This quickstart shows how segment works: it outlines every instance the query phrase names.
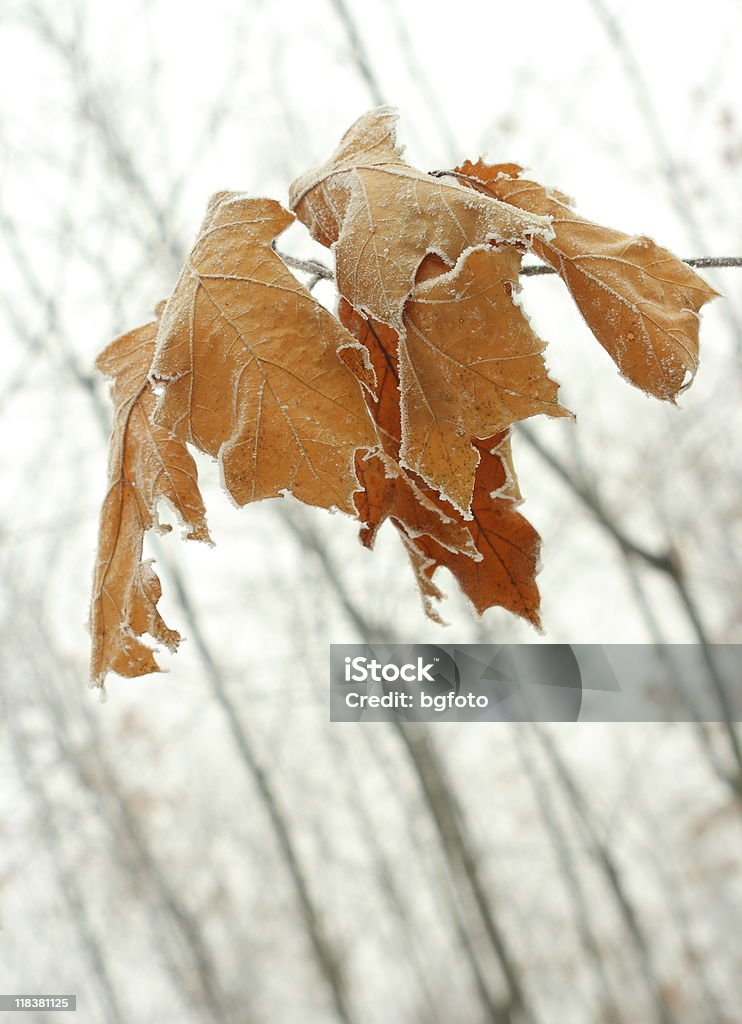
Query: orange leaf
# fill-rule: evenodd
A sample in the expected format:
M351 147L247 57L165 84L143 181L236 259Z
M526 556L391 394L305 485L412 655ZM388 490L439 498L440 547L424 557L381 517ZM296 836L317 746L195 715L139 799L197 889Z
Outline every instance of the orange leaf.
M558 401L558 385L548 375L542 354L546 344L533 332L528 319L514 299L519 290L520 254L510 246L499 250L477 248L462 256L453 271L419 282L403 312L406 330L399 357L403 423L400 461L442 493L459 511L469 512L479 452L473 438L488 438L516 422L540 413L556 416L571 415Z
M318 241L335 249L338 291L359 311L403 333L402 309L414 286L416 273L427 253L441 254L450 267L466 249L489 241L519 243L540 234L550 235L548 220L472 191L452 178L436 178L405 164L395 138L396 112L385 106L366 113L348 130L336 150L326 163L296 179L290 187L290 204Z
M520 496L512 468L509 431L476 443L480 455L472 504L472 520L466 523L480 557L480 561L445 549L432 538L421 536L407 544L420 587L426 612L431 615L431 599L442 596L433 582L434 575L441 566L449 569L479 614L494 606L501 606L539 626L539 593L535 578L538 566L540 542L537 532L516 509Z
M196 466L183 441L151 421L156 399L147 378L153 354L157 325L156 321L125 334L110 344L96 360L98 370L113 379L114 422L110 444L108 490L102 507L90 619L92 642L91 677L93 684L102 687L107 671L114 671L123 676L134 677L159 670L153 651L137 638L147 633L173 651L181 640L178 633L168 628L156 608L162 588L150 561L142 561L143 537L151 527L165 533L171 527L158 523L157 502L164 498L174 509L191 539L209 541L203 502L198 488Z
M565 282L591 330L627 380L657 398L672 400L693 381L698 365L699 311L704 304L719 294L682 261L647 237L632 237L585 220L574 213L567 198L536 183L518 178L519 168L512 166L465 162L457 171L482 183L487 193L528 212L552 218L553 238L533 237L532 248Z
M468 550L476 557L467 529L458 522L451 509L444 510L435 493L419 478L399 465L400 433L401 429L400 414L398 343L396 334L391 328L359 316L345 300L341 300L339 311L340 320L365 347L372 372L371 381L364 373L355 350L345 350L360 379L367 387L367 400L377 426L380 451L375 454L356 453L356 471L363 489L354 496L359 517L365 525L359 535L365 546L372 546L379 528L386 519L391 519L411 537L426 533L437 538L442 545L453 550Z
M436 608L435 602L444 600L445 595L436 584L433 578L437 565L434 557L428 556L422 549L422 545L418 545L417 541L407 536L401 529L399 533L410 560L415 578L419 589L425 615L430 619L440 625L447 625Z
M353 492L359 487L353 470L356 449L375 444L374 430L357 383L337 353L344 347L358 344L334 317L313 299L271 248L271 241L293 221L293 216L273 200L249 198L239 193L220 193L211 200L205 221L174 292L163 313L151 376L166 386L155 416L163 426L183 432L185 439L219 460L226 489L239 505L289 492L307 504L354 513Z
M383 453L364 459L358 456L358 475L365 488L355 496L360 518L366 524L360 535L363 542L370 547L381 524L389 517L397 528L411 560L422 595L426 614L435 621L442 621L433 603L443 597L432 577L442 565L451 571L479 613L494 605L503 606L538 625L539 594L535 581L539 549L539 536L515 509L521 498L513 468L509 432L504 431L494 437L475 442L479 463L476 470L472 517L468 521L414 473L399 464L400 403L397 336L391 329L364 319L345 302L340 303L340 319L367 348L375 380L370 386L361 370L361 377L371 389L370 401L383 443ZM435 273L437 268L428 266L427 273Z

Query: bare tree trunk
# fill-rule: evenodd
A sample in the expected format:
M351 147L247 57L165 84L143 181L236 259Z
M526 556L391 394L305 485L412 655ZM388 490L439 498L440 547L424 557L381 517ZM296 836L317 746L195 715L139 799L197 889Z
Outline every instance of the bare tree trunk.
M578 869L569 850L565 833L548 797L547 781L541 773L529 747L528 740L520 723L514 725L516 742L524 769L537 802L547 830L551 836L554 849L565 885L569 891L582 944L594 966L596 979L601 999L601 1020L604 1014L606 1022L620 1022L625 1019L618 1009L618 1002L593 928L587 899Z
M36 806L36 815L52 870L56 878L58 888L67 910L69 921L88 960L91 973L97 985L104 1021L108 1024L122 1024L126 1019L122 1011L120 998L110 970L104 947L95 934L75 872L67 863L56 824L56 814L40 776L34 771L26 737L17 714L10 712L7 699L0 691L6 726L10 735L12 748L18 771L30 799Z
M421 724L412 726L395 720L394 726L414 770L440 839L453 884L462 906L474 906L503 979L507 993L507 1000L490 993L488 983L474 958L472 964L480 993L494 1022L502 1024L532 1019L520 978L503 931L497 921L480 876L479 868L454 795L445 778L443 767ZM394 630L387 625L383 630L367 621L358 605L345 587L327 549L298 509L286 518L288 524L301 540L303 547L316 556L328 582L337 595L343 608L366 642L373 643L382 636L387 642L394 638Z
M91 794L99 808L99 817L111 830L111 845L118 857L125 857L126 853L119 843L121 834L126 837L126 847L131 858L126 874L144 879L165 920L169 922L189 962L188 969L184 971L169 951L167 936L163 936L162 951L178 989L187 992L203 1018L219 1024L234 1019L229 1012L229 1000L221 988L211 954L204 942L200 926L168 881L120 786L117 778L98 742L98 736L87 705L80 703L80 711L88 732L88 741L84 752L76 748L69 726L69 714L59 694L47 680L53 672L43 672L40 680L51 725L50 734L62 760L69 768L83 789ZM44 637L43 649L50 661L50 669L64 661L61 657L54 659L54 641L45 630L43 621L39 617L34 624L34 633ZM16 593L16 614L19 619L22 597ZM74 675L69 681L72 688L80 683ZM25 645L21 645L18 653L23 660Z
M663 574L671 583L701 647L709 678L722 715L722 726L726 734L735 765L734 771L724 770L724 779L736 797L742 796L742 750L727 690L727 684L720 672L712 651L712 645L699 611L691 596L687 579L677 556L670 550L658 553L652 551L626 534L607 511L593 484L578 479L536 436L529 427L521 424L519 430L543 460L569 488L571 492L596 519L615 543L625 559L637 561Z
M470 836L466 834L463 816L444 774L443 766L427 736L422 725L409 725L397 720L395 726L413 765L438 832L461 897L465 897L468 891L473 900L503 978L508 996L504 1003L500 997L494 1004L494 1020L508 1024L533 1019L518 972L503 930L497 920L484 886Z
M532 723L531 729L545 753L571 804L575 818L588 843L597 863L602 870L632 942L641 976L648 995L655 1008L657 1020L662 1024L680 1024L666 999L655 970L652 953L632 902L629 897L610 849L602 842L595 828L588 808L581 793L548 730L536 723Z
M213 694L224 715L242 763L259 795L292 883L303 920L317 964L330 992L337 1016L345 1024L352 1024L354 1018L348 1002L339 959L327 934L322 916L311 894L308 881L296 851L287 817L280 805L268 776L259 761L240 715L228 692L225 679L208 646L184 582L176 568L171 563L168 567L168 577L174 587L192 639L206 670Z
M362 838L378 881L379 890L384 895L386 904L400 927L425 1008L424 1019L431 1024L443 1021L441 1009L436 1002L435 995L428 976L429 966L425 961L424 954L420 944L420 936L415 932L413 923L405 905L402 890L377 836L376 829L362 796L362 786L350 760L345 754L331 729L329 736L330 743L334 750L337 767L346 787L347 803L357 824L359 834Z

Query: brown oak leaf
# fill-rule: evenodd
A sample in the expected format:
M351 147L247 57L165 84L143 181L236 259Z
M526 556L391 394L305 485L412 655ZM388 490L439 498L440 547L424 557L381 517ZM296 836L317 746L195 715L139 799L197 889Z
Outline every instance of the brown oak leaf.
M402 399L402 437L400 461L448 498L459 511L469 512L479 451L473 439L491 437L517 421L539 414L566 416L572 415L558 402L558 384L549 377L542 354L546 345L535 333L517 300L521 254L511 247L500 249L477 248L463 255L453 270L439 274L441 260L430 256L422 266L420 279L404 309L405 334L399 348L400 384Z
M435 621L442 622L434 602L444 597L432 577L440 566L449 569L479 613L500 604L538 626L539 593L535 582L539 550L538 534L517 510L521 497L513 465L509 430L476 442L478 460L471 517L467 520L411 470L399 465L400 431L400 403L398 353L399 342L394 330L360 316L346 302L340 301L340 319L365 346L370 358L365 364L355 351L348 353L367 389L382 443L382 453L359 459L358 474L365 488L355 496L360 518L365 523L360 539L370 547L381 524L388 518L394 523L407 550L420 588L426 614ZM436 274L441 266L427 265L423 276ZM371 383L367 370L371 366Z
M691 384L698 366L699 311L703 305L719 294L681 260L645 236L633 237L578 217L566 196L520 177L518 166L466 162L456 171L483 184L488 194L531 213L552 218L553 238L533 236L532 249L558 273L570 291L589 327L628 381L657 398L674 401L678 394Z
M419 590L424 612L427 618L440 625L448 625L437 609L436 603L444 600L446 595L433 580L433 576L437 567L435 558L428 555L417 545L415 539L408 537L403 531L399 531L402 542L408 555Z
M196 466L183 441L151 421L156 399L148 379L158 322L154 321L117 338L97 357L96 368L113 380L114 423L110 442L108 488L101 512L90 621L92 643L91 676L94 685L102 686L108 670L130 678L159 670L153 650L137 639L147 633L172 651L178 647L180 635L167 627L157 609L162 587L150 561L142 561L143 537L150 528L166 533L171 527L158 523L157 502L163 498L175 511L189 538L209 542L204 505L198 488Z
M358 310L403 333L403 307L412 290L418 268L427 254L438 253L451 267L466 249L490 241L519 244L537 236L550 236L549 220L471 190L453 178L434 177L407 165L395 140L396 111L384 106L366 113L347 131L336 151L324 164L294 180L290 189L290 205L318 241L335 249L338 291Z
M365 348L368 358L360 362L358 350L345 350L344 355L366 390L367 399L379 435L379 452L367 454L360 452L356 454L356 471L363 489L355 495L358 516L364 525L359 533L364 546L371 547L382 523L390 518L408 536L413 537L425 533L437 538L440 544L452 550L467 551L474 557L478 557L465 526L457 520L451 509L444 509L437 496L423 480L403 468L399 462L401 426L397 334L390 328L360 315L344 300L340 300L339 319Z
M353 493L358 487L354 469L355 450L376 444L373 426L356 380L337 353L344 347L358 343L302 286L271 247L272 240L292 223L295 217L274 200L251 198L240 193L220 193L212 198L202 228L175 289L163 312L151 377L165 387L156 412L156 420L220 462L226 490L239 505L289 492L307 504L354 513Z
M406 544L417 577L427 615L439 620L432 601L443 596L432 578L440 567L449 569L479 615L492 606L500 606L522 617L538 628L540 599L535 578L539 563L540 540L538 533L517 510L520 494L513 470L509 430L491 438L475 442L480 454L472 503L472 520L465 523L480 556L478 560L447 550L427 535L414 538Z

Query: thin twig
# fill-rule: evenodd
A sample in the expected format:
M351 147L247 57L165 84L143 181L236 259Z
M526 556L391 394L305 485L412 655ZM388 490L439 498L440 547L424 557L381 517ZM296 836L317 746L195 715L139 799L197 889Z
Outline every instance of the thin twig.
M306 260L295 257L280 251L274 245L274 250L287 266L309 275L313 279L313 286L319 280L334 280L335 275L332 269L319 261L311 259ZM690 257L682 260L686 265L696 268L719 268L742 267L742 257ZM539 276L555 274L555 269L545 264L524 265L519 272L523 276Z
M685 258L681 261L690 267L699 268L713 268L742 267L742 257L694 257L690 258ZM522 276L539 276L557 273L555 269L544 264L538 264L536 265L527 265L521 268L520 272Z
M370 56L357 29L355 21L346 5L345 0L331 0L335 13L343 28L351 50L351 56L358 72L365 84L376 106L382 106L385 101L383 91L379 81L371 65Z
M301 272L306 273L315 278L325 280L334 280L335 276L333 270L319 261L311 259L302 259L292 256L281 251L273 243L272 247L281 260L290 267Z
M742 267L742 257L692 257L681 260L687 265L697 268L713 268ZM434 170L427 173L434 177L453 177L475 186L489 193L485 183L473 176L454 170ZM523 266L520 272L522 276L540 276L556 273L555 269L545 264Z

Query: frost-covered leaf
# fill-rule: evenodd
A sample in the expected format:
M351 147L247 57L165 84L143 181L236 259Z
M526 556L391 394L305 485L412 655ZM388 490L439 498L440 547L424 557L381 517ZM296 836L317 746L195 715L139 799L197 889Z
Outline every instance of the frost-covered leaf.
M426 614L435 621L441 621L434 602L444 597L432 578L438 568L448 567L478 612L498 604L538 625L539 594L535 583L539 546L539 536L516 509L521 499L513 464L508 430L476 443L478 461L470 520L465 518L415 473L399 463L400 401L397 335L389 328L363 318L341 301L340 318L368 350L373 377L370 386L361 362L357 363L357 372L369 389L371 405L382 442L382 452L363 460L359 455L358 474L365 489L356 495L363 542L369 547L382 523L389 518L398 530L409 555L421 592ZM357 352L351 352L351 361L357 361Z
M338 291L360 312L364 312L403 333L403 305L411 293L419 266L428 253L437 253L452 267L464 250L491 240L503 243L521 243L530 238L550 235L549 220L472 191L454 179L433 177L406 164L395 138L396 112L386 106L365 113L348 131L328 162L294 180L290 190L290 204L318 241L335 249Z
M533 251L553 267L565 283L592 331L627 380L653 396L671 401L693 381L698 365L699 312L702 306L719 294L682 261L647 237L633 237L579 218L564 195L518 177L518 166L466 162L457 171L484 184L489 194L530 213L552 217L553 238L533 237Z
M356 470L362 489L355 496L358 516L362 523L360 538L370 548L382 523L390 518L407 536L413 537L423 533L433 536L444 546L453 550L467 551L476 556L468 531L455 517L451 509L444 509L437 496L423 480L400 465L399 459L401 427L399 381L398 342L396 333L389 327L361 316L345 300L341 300L339 312L341 321L362 344L369 358L359 364L357 350L344 350L349 362L365 387L367 399L378 432L379 450L374 453L358 452L356 458Z
M240 193L220 193L212 199L203 225L175 290L163 311L151 377L165 386L156 414L157 421L220 461L226 489L239 505L289 492L307 504L354 513L353 493L358 487L353 466L356 449L376 444L373 427L357 382L338 354L343 347L357 344L337 320L311 297L270 246L272 242L295 218L274 200L250 198Z
M492 606L500 606L538 626L540 599L535 577L539 561L540 539L534 528L517 510L520 496L512 465L509 432L505 431L495 437L475 442L481 455L476 473L471 520L464 523L480 556L478 560L446 549L429 536L421 536L408 541L407 546L428 616L439 619L432 601L443 596L432 578L440 567L450 570L479 615Z
M469 512L479 451L473 439L490 437L518 421L539 414L570 416L558 401L558 385L548 375L543 357L545 344L535 333L517 300L521 256L513 247L494 250L480 247L463 255L453 270L440 275L440 259L428 257L419 278L431 267L428 279L419 281L404 309L405 334L399 350L402 427L401 461L448 498L459 510Z
M157 609L162 587L150 561L142 561L143 535L153 527L164 533L171 527L158 524L157 503L162 498L172 506L190 539L209 541L204 505L197 484L197 468L183 441L151 421L156 399L148 380L158 322L154 321L114 340L95 361L98 370L113 380L114 423L110 442L108 488L102 507L90 619L92 643L91 676L93 684L101 686L109 670L130 678L159 670L152 649L137 639L147 633L171 650L176 650L181 636L167 627Z

